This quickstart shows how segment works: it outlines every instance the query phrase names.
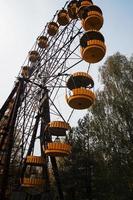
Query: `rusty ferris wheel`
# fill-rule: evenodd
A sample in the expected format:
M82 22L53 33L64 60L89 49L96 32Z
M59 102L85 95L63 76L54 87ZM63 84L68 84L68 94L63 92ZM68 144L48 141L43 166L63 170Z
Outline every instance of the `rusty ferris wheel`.
M103 35L99 31L103 24L103 15L101 9L90 0L73 0L67 2L63 8L56 12L52 20L47 24L42 32L37 39L33 48L28 54L28 57L21 69L13 89L0 110L0 199L20 199L20 195L21 191L30 191L23 196L22 200L33 199L31 190L42 195L39 199L55 199L49 196L50 190L49 165L51 164L57 187L58 193L58 199L63 200L64 198L63 191L61 185L56 158L66 156L71 153L72 146L65 139L67 132L70 128L69 120L74 109L80 110L89 108L95 100L95 95L92 89L94 86L94 82L92 78L89 74L89 70L90 64L99 62L105 56L106 48ZM62 87L66 96L66 103L70 106L72 111L66 121L56 105L56 98ZM74 72L76 66L86 65L87 64L86 70ZM35 154L36 143L40 152L39 156ZM53 120L52 115L57 116L59 120ZM15 195L14 191L20 191L19 196Z

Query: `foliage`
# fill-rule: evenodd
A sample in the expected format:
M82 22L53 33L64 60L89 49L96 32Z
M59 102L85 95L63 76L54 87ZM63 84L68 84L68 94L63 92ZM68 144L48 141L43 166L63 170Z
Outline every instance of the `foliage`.
M101 80L103 86L102 90L96 92L97 99L94 105L84 118L80 120L77 127L73 130L73 133L68 138L73 144L73 150L71 156L65 160L60 168L60 172L64 186L66 200L69 199L89 200L93 199L98 200L128 200L132 199L133 193L133 175L133 102L132 104L133 96L132 90L133 86L133 56L129 59L117 52L116 54L108 58L104 65L100 68Z

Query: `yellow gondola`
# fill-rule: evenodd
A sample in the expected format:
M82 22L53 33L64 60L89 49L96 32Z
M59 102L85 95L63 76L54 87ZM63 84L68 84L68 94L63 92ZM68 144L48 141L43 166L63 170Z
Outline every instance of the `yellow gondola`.
M72 74L69 78L66 84L67 88L69 88L71 90L75 88L85 87L89 87L90 88L94 87L94 82L92 78L88 73L84 72L77 72L73 74Z
M68 96L67 94L66 97L67 102L71 108L72 107L74 109L84 109L88 108L93 104L95 99L95 95L93 91L89 90L93 87L94 87L94 82L92 78L88 73L84 72L77 72L73 74L69 77L69 78L66 84L68 89L72 91L71 92Z
M77 11L77 2L78 4L77 0L73 0L68 4L67 8L69 17L72 19L77 19L78 18Z
M45 184L45 180L40 176L43 176L39 173L42 173L43 166L45 163L45 161L43 157L39 156L30 155L26 157L25 162L26 166L26 170L23 178L20 179L21 186L26 187L32 187L36 188L40 187L39 188Z
M20 180L21 186L26 187L36 187L43 186L45 184L45 180L40 178L28 178L24 177L24 178Z
M83 10L82 17L82 25L85 31L94 30L100 30L101 26L102 28L103 22L103 17L101 9L97 6L96 5L92 5L87 7Z
M51 135L58 136L65 136L66 135L66 131L70 129L70 127L68 123L61 121L53 121L48 124L48 129Z
M29 61L34 63L35 62L39 61L40 60L40 56L38 52L36 51L30 51L29 54Z
M26 163L29 165L37 166L41 166L44 165L45 161L43 157L39 156L30 156L32 155L26 157Z
M57 16L57 22L60 24L58 25L65 26L69 23L69 16L67 10L63 9L61 10L60 10Z
M83 14L85 8L91 5L93 5L93 2L90 0L80 0L78 3L78 8L77 12L80 19L82 18L82 14Z
M51 22L48 24L48 28L47 31L50 36L53 36L57 34L59 29L59 27L57 23L55 22Z
M94 92L89 89L83 88L77 88L72 90L72 94L68 96L66 96L67 104L68 102L69 106L73 108L74 109L86 109L93 105L93 104L95 100L95 96Z
M43 49L48 47L48 38L47 37L42 35L43 36L39 36L37 39L38 46Z
M46 149L45 150L45 154L48 156L62 157L67 156L71 153L71 147L72 149L71 145L65 143L55 142L50 142L52 143L48 143L48 145Z
M30 69L29 66L23 66L22 69L21 74L24 78L28 78L29 77L29 73Z
M103 58L105 55L106 51L106 47L104 43L104 38L102 34L100 32L92 30L87 32L81 37L80 41L81 51L81 55L82 59L89 63L96 63L103 59Z

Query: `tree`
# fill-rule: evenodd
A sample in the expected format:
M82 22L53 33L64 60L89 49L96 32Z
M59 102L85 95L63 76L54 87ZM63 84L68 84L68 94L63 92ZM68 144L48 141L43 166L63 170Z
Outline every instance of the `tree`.
M119 53L117 53L108 58L104 65L100 68L101 80L103 86L102 90L96 92L96 101L92 108L83 119L79 120L78 126L73 131L73 137L68 139L73 142L73 149L72 156L68 159L65 160L67 168L62 172L65 178L64 181L64 186L67 175L70 174L71 181L74 188L75 193L74 197L70 198L69 193L66 199L81 199L110 200L128 200L132 199L133 191L131 187L133 184L133 116L133 95L132 91L133 85L133 56L129 59Z

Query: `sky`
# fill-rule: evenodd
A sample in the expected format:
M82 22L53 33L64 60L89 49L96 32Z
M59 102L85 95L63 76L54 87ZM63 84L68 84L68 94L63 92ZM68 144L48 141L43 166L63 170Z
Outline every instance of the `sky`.
M55 12L63 7L66 1L60 0L4 0L0 0L0 107L1 107L11 91L14 85L14 82L26 58L29 51L32 47L36 39L43 29L46 23L51 20ZM117 52L118 51L127 56L130 57L133 52L133 0L94 0L93 2L101 8L103 12L104 20L104 24L101 30L105 38L105 42L107 47L107 50L105 58L95 66L92 70L93 75L96 77L98 76L98 67L102 65L105 61L107 57ZM100 87L100 83L98 82L96 87Z

